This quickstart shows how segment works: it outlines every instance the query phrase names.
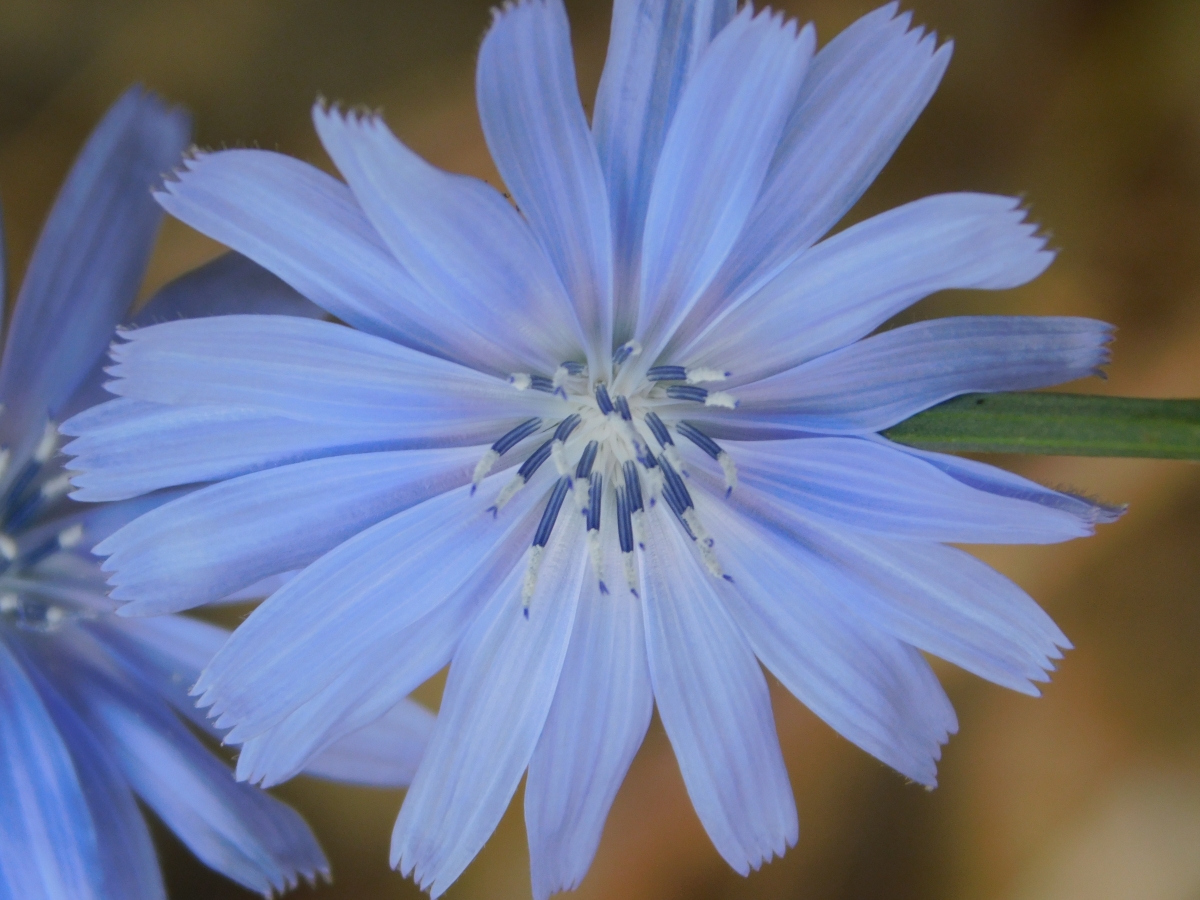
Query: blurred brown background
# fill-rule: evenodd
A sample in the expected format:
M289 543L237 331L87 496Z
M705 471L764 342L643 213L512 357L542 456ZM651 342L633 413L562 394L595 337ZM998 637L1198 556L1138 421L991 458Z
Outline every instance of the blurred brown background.
M1072 486L1133 507L1125 519L1090 540L1050 548L986 548L980 554L1024 585L1050 610L1076 644L1042 699L1023 698L944 666L940 670L961 717L961 732L945 749L939 790L927 794L844 742L776 686L776 715L803 827L798 847L747 880L720 861L692 812L664 735L655 724L614 807L600 851L578 897L990 900L1200 899L1200 469L1187 463L1015 458L998 460L1046 483ZM936 297L915 314L992 311L1095 315L1120 326L1109 383L1088 388L1137 395L1200 397L1200 4L1194 0L914 0L915 19L956 40L955 59L937 97L853 218L932 192L965 189L1024 194L1062 253L1048 274L1019 292ZM437 165L495 179L476 120L472 97L473 55L488 21L486 0L124 0L6 0L0 8L0 179L14 280L20 272L57 184L89 128L125 85L137 79L193 110L199 145L273 147L327 165L309 125L308 108L316 96L382 108L395 131ZM279 791L308 815L333 862L335 883L296 894L321 898L417 897L416 889L387 868L387 844L401 794L342 788L301 780ZM530 896L519 802L449 898L517 898ZM608 2L570 2L584 99L594 92L607 36ZM206 870L163 833L161 845L173 898L250 897ZM216 246L175 223L166 225L146 290L219 252ZM876 4L867 0L788 1L791 14L816 21L822 41Z

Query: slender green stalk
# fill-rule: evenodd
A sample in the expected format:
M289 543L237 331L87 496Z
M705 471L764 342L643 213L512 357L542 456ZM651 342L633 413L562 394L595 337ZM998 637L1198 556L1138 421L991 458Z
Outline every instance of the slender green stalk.
M1055 455L1200 459L1200 399L1147 399L1075 394L1018 392L962 395L918 414L884 432L885 436L899 443L930 450L954 452L989 452Z

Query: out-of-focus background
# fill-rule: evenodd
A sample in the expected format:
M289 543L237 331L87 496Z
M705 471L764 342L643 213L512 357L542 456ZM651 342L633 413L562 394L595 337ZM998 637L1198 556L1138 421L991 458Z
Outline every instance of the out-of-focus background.
M1184 900L1200 897L1200 467L1178 462L1013 458L996 460L1050 485L1068 485L1132 507L1125 519L1087 540L1049 548L987 548L979 553L1027 588L1053 614L1076 645L1040 700L1016 695L945 666L938 668L960 715L961 730L944 751L939 789L928 794L845 742L775 684L775 713L803 824L797 848L745 880L718 858L691 809L664 733L655 723L614 806L597 859L577 895L582 898L764 898L930 900ZM917 315L963 311L1092 315L1120 326L1109 381L1075 388L1145 396L1200 396L1200 8L1196 0L912 0L915 18L956 42L955 58L939 93L852 219L934 192L968 189L1023 195L1062 253L1047 275L1018 292L947 295L924 303ZM139 80L194 112L199 145L271 147L328 166L310 127L308 109L317 96L381 109L400 137L439 166L496 181L472 102L474 54L489 20L487 0L6 0L0 7L0 184L15 284L61 177L89 129L126 84ZM387 867L388 838L402 795L299 780L278 791L308 816L333 862L334 883L296 893L321 900L417 897L419 891ZM519 798L486 849L447 897L528 898L528 868ZM589 106L603 59L610 10L607 0L570 0L582 94ZM171 897L250 897L203 867L159 828ZM176 223L166 224L145 291L220 252L215 245ZM822 43L876 4L869 0L787 0L788 13L816 23Z

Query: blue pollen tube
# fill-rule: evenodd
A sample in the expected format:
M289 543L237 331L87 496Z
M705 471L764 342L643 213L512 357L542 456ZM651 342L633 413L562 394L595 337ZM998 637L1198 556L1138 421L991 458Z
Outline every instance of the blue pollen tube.
M557 518L567 492L571 484L570 476L564 476L557 481L551 493L533 541L533 547L545 547L547 543Z

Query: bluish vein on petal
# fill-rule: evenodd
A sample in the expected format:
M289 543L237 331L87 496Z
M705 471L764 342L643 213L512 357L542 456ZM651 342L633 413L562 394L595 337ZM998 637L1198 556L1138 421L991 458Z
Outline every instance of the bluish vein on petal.
M715 35L734 17L736 0L618 0L614 4L607 56L597 93L592 128L608 190L614 247L614 342L618 345L633 337L637 314L637 284L647 203L665 137L685 86L701 55Z
M197 230L256 261L319 306L357 329L497 375L513 372L511 353L445 327L436 315L437 305L393 256L356 201L348 187L314 167L285 155L262 150L228 150L192 156L155 197L168 212Z
M722 272L716 277L701 308L709 311L727 301L757 289L837 223L852 207L887 162L937 88L952 53L951 41L937 48L936 36L917 28L910 30L911 14L897 15L899 3L890 3L858 20L834 39L816 55L801 88L759 200Z
M707 520L721 520L720 551L734 581L719 585L722 598L763 664L805 705L846 738L911 779L928 786L935 786L940 747L957 728L956 716L930 667L916 650L847 611L841 578L831 567L779 533L738 512L732 512L706 491L697 491L697 509Z
M102 567L111 574L112 598L125 602L122 615L145 615L179 611L220 599L267 576L307 566L330 549L385 518L437 494L469 482L476 462L485 448L454 449L342 455L275 468L210 485L153 510L97 545L92 552L108 558Z
M342 113L316 106L312 117L325 147L345 177L363 209L398 260L426 290L446 328L469 333L482 343L498 343L512 355L511 372L531 366L552 373L561 361L578 358L584 346L579 327L557 275L525 221L495 189L477 179L442 172L424 161L395 138L380 118Z
M880 431L944 400L963 393L1031 389L1051 386L1097 374L1108 361L1112 325L1085 318L1040 316L969 316L929 320L883 332L766 379L739 387L735 393L740 403L736 411L705 407L688 416L712 420L711 435L755 438L755 430L863 434Z
M388 788L406 787L411 782L433 729L435 720L434 714L412 700L405 699L372 723L336 741L307 764L305 774L341 782Z
M477 67L476 90L481 122L492 157L516 203L556 269L577 316L593 376L608 378L611 370L613 307L613 262L609 203L599 159L578 93L567 19L561 0L522 0L495 12L493 23L480 49Z
M863 338L895 314L936 291L951 289L1006 289L1020 285L1040 275L1054 258L1015 199L990 195L961 193L928 197L880 214L828 238L800 255L764 287L714 315L698 334L689 331L692 319L677 333L673 356L691 366L713 366L731 371L730 386L762 379Z
M586 554L579 553L583 529L581 517L572 515L551 537L527 618L522 612L522 570L516 568L476 618L454 657L433 736L392 833L391 862L436 897L442 894L480 850L500 820L532 756L552 702L571 635L585 569Z
M189 139L190 121L182 111L168 108L155 97L134 86L117 101L91 135L67 177L36 246L14 309L0 366L0 399L6 410L0 421L0 443L12 451L11 475L38 441L45 420L54 418L90 372L137 293L162 215L148 193L153 185L178 159Z
M566 407L558 398L536 391L517 391L505 380L336 324L286 316L222 316L161 324L123 332L124 342L113 345L110 390L120 396L163 404L233 406L315 423L388 428L431 443L482 443L507 430L499 424L513 417L547 416Z
M611 805L650 723L653 705L640 600L628 591L614 588L606 595L598 587L602 579L619 583L622 565L613 516L602 519L603 560L606 572L585 575L573 632L550 712L530 763L525 792L525 817L529 843L534 900L546 900L551 894L579 886L593 859Z
M799 827L791 788L780 751L766 681L744 635L719 598L688 539L660 505L647 516L646 550L641 568L641 586L650 672L659 713L677 758L692 803L716 849L734 869L744 876L796 843Z
M645 348L633 371L638 376L656 362L659 352L725 260L757 198L812 53L815 36L810 26L797 35L795 23L765 11L754 17L748 7L715 38L697 65L670 126L655 173L646 214L636 337Z
M0 874L14 898L99 900L95 890L102 882L102 868L94 825L75 766L59 732L26 672L0 637L0 865Z
M325 554L256 609L209 665L194 689L222 727L236 726L227 739L238 743L278 723L376 647L394 646L399 634L472 583L476 573L491 571L498 559L507 559L508 543L528 541L532 530L526 516L540 498L536 490L519 492L500 519L485 511L486 502L464 487L437 496L401 512L361 532ZM497 472L478 488L484 496L498 489L509 476Z

